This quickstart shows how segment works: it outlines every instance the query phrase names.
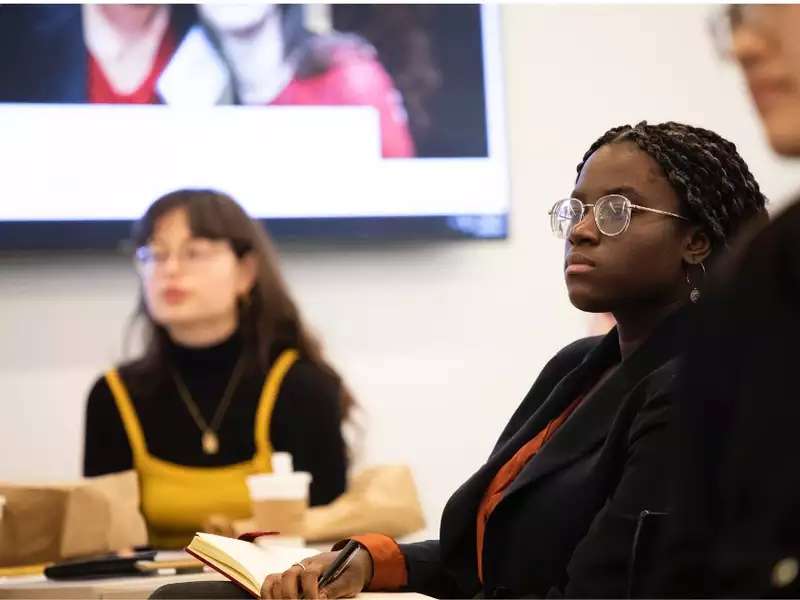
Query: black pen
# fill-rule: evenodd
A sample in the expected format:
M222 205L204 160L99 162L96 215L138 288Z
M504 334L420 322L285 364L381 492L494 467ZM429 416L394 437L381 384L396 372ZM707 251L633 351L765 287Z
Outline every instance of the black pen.
M320 576L318 580L318 584L319 588L323 588L339 577L354 558L357 550L360 548L360 544L354 540L350 540L343 548L329 566Z

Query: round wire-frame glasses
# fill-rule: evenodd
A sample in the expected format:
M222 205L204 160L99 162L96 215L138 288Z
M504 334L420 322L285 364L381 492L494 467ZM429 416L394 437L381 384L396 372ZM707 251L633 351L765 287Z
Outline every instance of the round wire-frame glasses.
M605 236L614 237L620 235L626 231L630 225L632 210L652 213L688 221L686 217L678 214L642 206L633 203L626 197L620 194L610 194L600 198L594 203L585 203L576 198L569 198L561 200L555 203L548 213L550 217L552 231L557 238L565 239L569 236L573 228L583 220L587 208L592 208L594 219L599 232Z

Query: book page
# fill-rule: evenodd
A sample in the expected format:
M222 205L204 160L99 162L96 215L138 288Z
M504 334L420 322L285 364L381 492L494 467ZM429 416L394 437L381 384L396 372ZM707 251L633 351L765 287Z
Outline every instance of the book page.
M310 548L303 548L280 546L257 546L253 543L207 533L198 533L190 546L193 550L201 552L213 561L246 575L250 583L254 585L259 589L262 582L269 574L283 572L302 559L318 554L318 551Z

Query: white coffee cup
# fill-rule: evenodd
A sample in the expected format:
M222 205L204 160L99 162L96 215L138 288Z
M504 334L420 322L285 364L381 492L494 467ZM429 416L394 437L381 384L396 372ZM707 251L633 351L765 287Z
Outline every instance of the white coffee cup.
M246 480L252 504L254 519L258 528L265 531L278 531L281 535L296 536L302 535L306 511L308 507L309 497L309 488L312 477L308 472L295 472L293 473L277 473L250 475Z

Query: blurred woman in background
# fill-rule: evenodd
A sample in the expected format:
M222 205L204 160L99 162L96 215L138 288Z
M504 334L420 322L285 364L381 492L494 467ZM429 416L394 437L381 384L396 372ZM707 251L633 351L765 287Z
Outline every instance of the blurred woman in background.
M665 572L654 584L653 594L683 597L800 597L800 479L794 457L798 455L798 426L800 406L796 398L797 345L800 338L800 200L796 200L762 231L752 231L752 241L740 244L737 255L695 321L675 418L678 440L673 527L664 561ZM771 147L783 157L800 157L800 4L765 5L745 4L721 7L713 22L714 41L721 56L736 60L741 68Z
M290 452L296 469L312 473L310 504L328 504L345 490L347 459L341 426L353 409L354 400L336 372L323 358L317 341L309 334L279 272L277 256L262 226L226 194L205 190L180 190L159 198L135 226L136 262L142 290L139 313L146 323L146 347L142 358L112 369L96 382L89 396L86 417L84 475L91 476L134 468L140 476L142 510L148 524L151 544L158 547L181 547L214 515L236 519L250 516L250 503L244 479L248 474L270 471L272 450Z

